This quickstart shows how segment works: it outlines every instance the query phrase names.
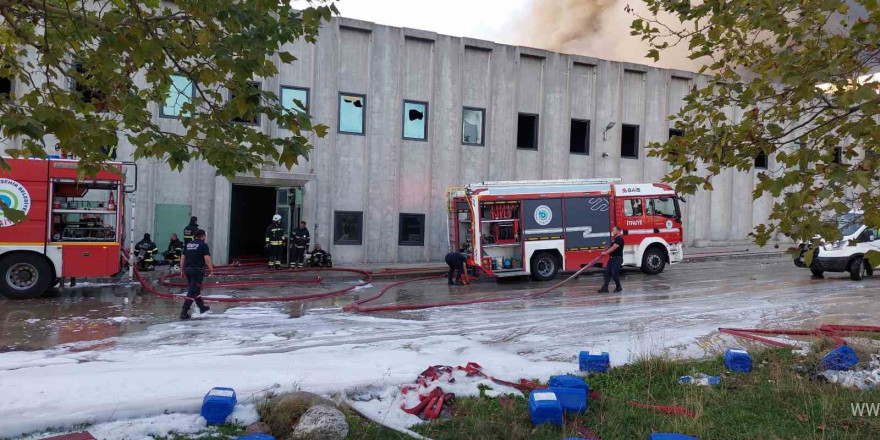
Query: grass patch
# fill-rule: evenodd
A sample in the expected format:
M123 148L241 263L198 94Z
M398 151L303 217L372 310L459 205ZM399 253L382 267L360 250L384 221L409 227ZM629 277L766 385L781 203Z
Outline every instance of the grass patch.
M417 426L413 430L434 439L515 440L556 440L575 435L577 427L584 427L604 439L647 439L652 432L678 432L702 439L747 440L809 440L862 439L877 438L880 432L880 417L856 417L852 415L851 403L867 402L880 403L880 393L854 390L812 379L810 372L816 369L810 365L818 361L818 356L799 357L786 348L753 353L756 370L750 374L727 374L721 357L703 360L677 361L649 359L613 369L606 374L588 376L587 380L591 388L615 400L590 401L587 413L568 418L565 427L531 426L527 401L522 398L459 398L453 406L454 417ZM635 408L625 403L630 400L653 405L679 405L696 412L695 418L660 413L649 409ZM713 387L678 385L678 377L696 372L723 376L721 383Z
M173 433L167 436L151 436L155 440L231 440L239 438L243 433L247 426L231 423L225 423L214 427L212 427L195 434L183 434Z

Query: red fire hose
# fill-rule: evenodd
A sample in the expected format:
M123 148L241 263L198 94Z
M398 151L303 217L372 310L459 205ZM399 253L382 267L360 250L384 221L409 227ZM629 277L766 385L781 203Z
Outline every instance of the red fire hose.
M795 345L759 336L757 335L765 335L778 336L782 335L799 336L830 337L838 343L838 346L847 344L841 336L849 336L859 332L874 333L880 333L880 326L842 325L837 325L821 324L818 328L810 330L790 329L766 329L744 328L719 328L720 332L752 340L779 347L792 347Z
M416 310L439 307L467 305L529 299L544 295L562 286L578 276L585 270L593 266L602 256L600 255L585 265L579 270L569 277L562 281L550 287L535 293L513 297L489 298L457 301L417 304L396 304L376 306L362 306L383 296L388 290L407 283L442 278L446 275L423 277L400 281L391 284L383 288L375 295L357 301L344 307L343 311L355 311L363 313L386 311Z

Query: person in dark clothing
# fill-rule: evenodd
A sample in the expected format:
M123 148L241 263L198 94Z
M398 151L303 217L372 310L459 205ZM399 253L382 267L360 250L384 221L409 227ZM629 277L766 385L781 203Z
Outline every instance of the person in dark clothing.
M269 250L269 260L268 265L270 270L281 269L282 260L282 256L286 239L283 226L281 222L282 217L277 214L272 217L272 223L266 228L265 237L266 248Z
M321 245L316 244L315 249L311 253L307 264L311 267L332 267L332 261L329 253L322 249Z
M208 312L211 308L205 304L201 297L201 288L205 274L205 267L207 266L209 276L213 274L214 268L211 258L209 247L205 242L206 234L204 230L199 229L194 232L193 240L185 245L184 251L180 263L182 267L181 275L188 283L187 297L184 303L180 316L182 320L190 319L190 315L189 311L194 301L198 307L201 314Z
M179 266L180 259L182 254L184 244L179 240L176 233L172 233L169 238L169 244L167 250L163 254L165 258L169 263L172 267Z
M622 232L619 227L613 226L611 231L612 235L612 242L610 246L602 252L602 255L611 255L606 265L604 275L604 285L597 291L600 293L608 293L609 282L613 279L616 285L615 293L623 290L621 286L619 276L622 265L623 257L623 250L624 244L622 236Z
M197 222L197 217L192 216L188 225L184 229L183 233L184 241L184 246L190 242L194 239L194 234L199 228Z
M453 251L447 254L445 258L445 261L449 267L448 282L451 285L458 284L462 284L461 276L466 274L465 270L465 266L468 256L465 250L461 249L459 252Z
M145 233L142 240L135 245L135 249L138 253L139 258L138 263L138 269L142 271L152 271L155 267L155 261L154 256L158 251L156 244L152 242L150 234Z
M302 221L299 228L295 229L292 234L293 248L294 251L291 266L299 267L303 267L303 261L306 249L307 249L310 241L310 235L305 221Z

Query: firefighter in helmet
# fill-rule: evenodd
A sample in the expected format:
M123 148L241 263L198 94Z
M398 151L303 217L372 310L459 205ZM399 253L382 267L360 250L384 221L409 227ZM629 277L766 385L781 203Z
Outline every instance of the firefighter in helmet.
M292 258L292 266L299 267L303 267L304 263L304 257L310 241L310 234L307 228L307 225L305 221L301 221L300 227L294 230L292 236L294 254Z
M197 216L192 216L188 225L183 229L184 246L194 239L194 234L199 228L197 222Z
M272 223L266 228L265 239L265 245L269 252L269 261L268 265L270 270L281 269L281 263L284 246L286 239L284 232L283 226L281 222L282 217L277 214L272 217Z
M136 244L135 249L137 252L139 258L138 263L138 269L142 271L152 271L155 267L155 261L154 256L158 251L156 244L151 240L151 236L149 233L145 233L142 240Z

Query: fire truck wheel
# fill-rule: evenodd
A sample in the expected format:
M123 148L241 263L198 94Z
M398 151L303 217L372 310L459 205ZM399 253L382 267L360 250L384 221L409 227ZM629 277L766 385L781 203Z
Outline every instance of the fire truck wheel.
M850 267L850 273L851 279L855 281L859 281L868 275L867 272L867 265L862 257L857 257L852 260Z
M51 267L41 256L28 253L15 253L6 256L0 260L0 294L11 299L25 299L36 298L43 294L50 286L53 279Z
M557 259L550 253L546 252L542 252L532 256L532 274L535 279L541 281L546 281L555 278L559 270L559 265Z
M656 247L648 248L643 255L641 267L642 271L646 274L653 275L661 273L664 270L666 262L666 257L663 251Z

